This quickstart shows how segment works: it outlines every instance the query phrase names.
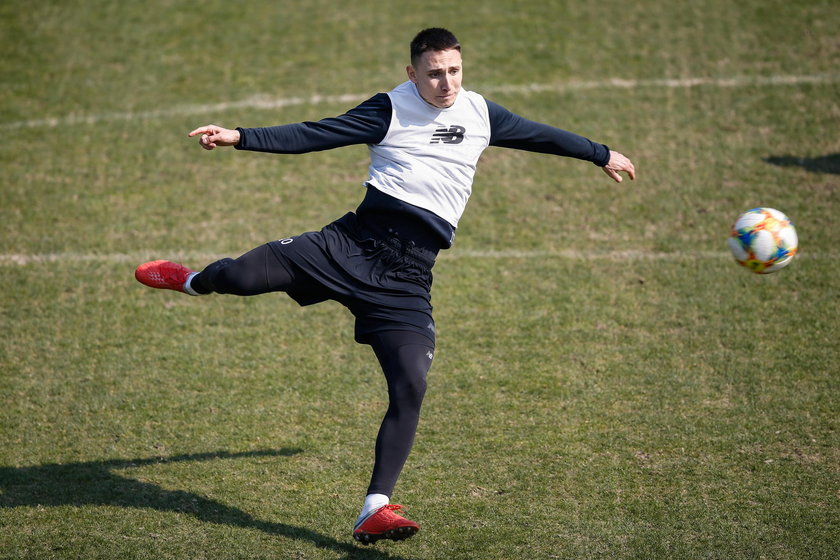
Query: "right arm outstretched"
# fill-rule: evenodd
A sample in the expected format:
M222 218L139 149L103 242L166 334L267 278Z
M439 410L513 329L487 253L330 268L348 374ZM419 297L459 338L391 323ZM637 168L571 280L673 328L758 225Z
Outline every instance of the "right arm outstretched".
M391 117L391 103L387 94L378 94L342 115L313 122L306 122L258 128L239 128L231 130L214 125L208 125L192 131L189 136L201 135L200 143L203 148L211 150L218 146L233 146L240 150L285 154L294 154L325 150L356 144L376 144L384 138L389 129Z

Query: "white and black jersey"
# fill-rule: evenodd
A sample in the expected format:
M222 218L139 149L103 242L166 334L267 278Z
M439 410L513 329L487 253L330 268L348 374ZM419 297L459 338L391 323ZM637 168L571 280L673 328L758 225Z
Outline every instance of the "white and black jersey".
M244 150L289 154L327 150L349 145L367 144L370 152L370 166L367 180L368 192L357 213L378 216L388 225L392 221L410 229L409 237L419 238L421 244L448 248L470 195L477 162L482 152L490 145L577 158L602 166L609 162L609 147L573 133L523 118L471 91L462 90L451 108L434 107L422 99L413 83L408 80L387 93L380 93L340 116L317 121L259 128L238 128L242 137L236 148Z

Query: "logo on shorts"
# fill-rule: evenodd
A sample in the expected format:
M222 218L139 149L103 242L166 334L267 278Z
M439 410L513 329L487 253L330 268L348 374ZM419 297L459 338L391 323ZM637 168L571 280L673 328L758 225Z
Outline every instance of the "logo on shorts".
M433 352L429 351L426 354L426 356L430 359L428 360L433 360L434 356Z
M463 126L455 125L451 125L453 126L437 128L431 139L430 144L436 144L440 143L449 144L460 144L464 139L465 129Z

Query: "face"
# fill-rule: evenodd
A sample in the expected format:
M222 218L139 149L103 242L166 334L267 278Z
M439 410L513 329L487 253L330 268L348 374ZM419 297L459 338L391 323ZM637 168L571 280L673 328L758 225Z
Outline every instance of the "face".
M442 108L450 107L454 103L461 88L462 74L462 61L460 51L453 49L441 51L428 51L422 54L416 66L411 65L406 68L410 80L416 84L419 93L424 100L435 107Z

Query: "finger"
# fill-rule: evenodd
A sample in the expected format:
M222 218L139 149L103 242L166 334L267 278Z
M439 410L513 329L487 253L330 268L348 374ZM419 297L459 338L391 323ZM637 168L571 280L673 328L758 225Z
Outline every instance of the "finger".
M193 137L199 134L214 134L216 131L216 127L213 125L205 125L194 130L189 133L188 137Z
M627 159L625 163L622 167L622 170L626 172L631 180L635 180L635 168L633 164L628 160Z
M200 145L207 150L211 150L216 147L216 145L207 134L202 134L199 140Z
M609 167L605 166L603 168L606 174L615 181L619 183L623 182L622 181L622 178L619 173L615 170Z

